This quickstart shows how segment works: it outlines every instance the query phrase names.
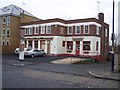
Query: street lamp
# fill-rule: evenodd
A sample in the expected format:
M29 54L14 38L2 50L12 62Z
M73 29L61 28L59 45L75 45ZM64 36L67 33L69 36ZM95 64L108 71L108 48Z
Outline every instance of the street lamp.
M112 28L112 39L111 37L112 43L112 58L111 62L112 68L111 66L111 71L114 71L114 37L115 39L114 30L114 10L115 4L115 0L113 0L113 15Z

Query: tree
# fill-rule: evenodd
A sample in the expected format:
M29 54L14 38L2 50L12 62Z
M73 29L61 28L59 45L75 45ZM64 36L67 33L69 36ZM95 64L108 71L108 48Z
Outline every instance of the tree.
M119 33L115 35L114 42L115 52L120 52L120 33Z

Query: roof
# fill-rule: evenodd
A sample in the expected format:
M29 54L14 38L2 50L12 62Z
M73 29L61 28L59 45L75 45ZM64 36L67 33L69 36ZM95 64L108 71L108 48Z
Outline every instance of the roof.
M24 14L35 17L36 16L34 16L21 8L18 7L14 5L10 5L2 8L0 8L0 15L11 15L20 16L22 12L23 15Z

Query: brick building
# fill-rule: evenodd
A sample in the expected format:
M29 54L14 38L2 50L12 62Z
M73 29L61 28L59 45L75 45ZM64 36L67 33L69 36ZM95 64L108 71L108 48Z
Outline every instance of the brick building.
M14 5L10 5L5 7L4 7L0 9L0 48L2 48L2 52L0 52L0 53L5 54L15 53L14 52L15 48L19 47L20 37L20 31L21 23L29 22L34 21L38 21L39 19L34 16L26 11Z
M99 17L98 19L94 18L79 19L73 20L65 20L57 18L53 19L44 20L38 21L34 21L26 23L22 23L21 26L21 30L24 32L25 36L25 47L27 48L31 47L32 48L36 48L44 50L44 51L50 55L56 55L54 56L63 55L77 55L85 57L91 57L96 59L100 61L104 61L106 60L108 56L109 46L109 25L104 22L104 15L103 13L99 13Z

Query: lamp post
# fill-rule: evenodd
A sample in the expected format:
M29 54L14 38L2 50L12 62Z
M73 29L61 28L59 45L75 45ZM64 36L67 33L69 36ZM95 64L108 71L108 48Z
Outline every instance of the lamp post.
M112 43L112 55L111 59L112 58L111 63L112 67L111 65L111 71L114 71L114 37L115 39L114 30L114 10L115 4L115 0L113 0L113 15L112 28L112 39L111 37Z

